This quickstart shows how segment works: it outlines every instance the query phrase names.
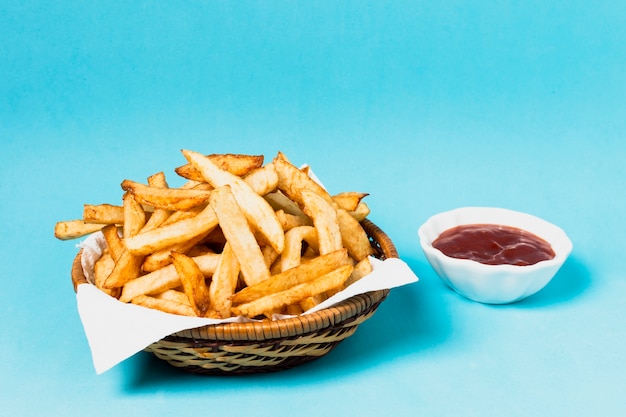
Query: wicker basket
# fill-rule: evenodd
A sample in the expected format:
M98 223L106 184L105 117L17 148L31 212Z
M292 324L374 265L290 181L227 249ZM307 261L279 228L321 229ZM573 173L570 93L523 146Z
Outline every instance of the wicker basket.
M354 333L358 326L373 315L381 302L387 297L389 290L378 290L352 297L332 307L310 314L282 320L211 325L175 333L152 344L145 349L174 366L193 373L205 374L238 375L283 370L305 363L325 355L339 343ZM395 247L387 235L373 223L367 219L361 222L375 250L375 256L381 259L398 257ZM78 284L87 282L82 269L79 253L74 261L71 274L75 290Z

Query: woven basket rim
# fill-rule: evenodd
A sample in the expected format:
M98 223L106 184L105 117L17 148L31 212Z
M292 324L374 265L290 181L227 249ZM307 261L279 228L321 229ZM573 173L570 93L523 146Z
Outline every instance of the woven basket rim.
M252 340L261 341L282 338L296 337L335 325L339 323L356 319L361 313L383 301L390 291L386 289L356 295L328 308L313 313L277 320L265 320L258 322L227 323L203 326L175 333L170 336L200 340L223 341L248 341ZM381 259L398 258L397 250L391 240L381 229L368 219L364 219L361 223L369 237L375 252L375 256ZM81 262L82 248L76 256L72 265L71 276L75 292L80 284L88 283L83 271Z

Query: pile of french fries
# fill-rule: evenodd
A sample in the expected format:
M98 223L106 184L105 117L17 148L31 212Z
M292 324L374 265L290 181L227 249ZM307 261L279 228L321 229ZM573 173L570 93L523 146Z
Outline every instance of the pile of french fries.
M310 176L307 168L298 169L280 152L266 165L262 155L215 154L207 155L188 150L181 150L187 162L174 171L186 180L180 188L170 188L162 171L150 176L145 184L129 180L122 181L123 196L121 204L84 205L83 219L57 222L54 236L63 240L79 238L100 231L107 243L102 255L94 264L94 283L99 289L121 301L176 314L221 319L237 316L253 318L270 318L277 314L299 315L372 271L368 256L373 254L372 245L360 223L370 212L363 200L367 193L349 192L331 195Z

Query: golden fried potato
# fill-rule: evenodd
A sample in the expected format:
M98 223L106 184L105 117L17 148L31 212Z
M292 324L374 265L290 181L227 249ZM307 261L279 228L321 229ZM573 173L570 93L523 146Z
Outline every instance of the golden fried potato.
M336 212L343 246L347 248L350 255L358 262L362 260L368 256L373 254L373 250L369 238L359 222L352 217L348 212L342 209L338 209Z
M196 152L183 150L183 154L187 159L202 175L206 181L216 188L228 185L238 205L252 226L261 233L269 244L273 246L276 251L280 253L284 247L284 232L270 205L263 197L258 194L243 180L227 171L221 169L217 166L208 158Z
M180 287L182 283L178 274L174 266L171 264L167 266L136 278L126 283L120 296L120 301L125 302L129 302L138 295L152 295ZM205 276L210 276L216 271L220 256L219 254L205 254L193 258L195 263Z
M223 249L218 266L212 278L209 288L209 296L212 313L209 315L216 318L227 318L231 315L230 311L231 303L230 298L235 291L238 281L240 269L239 264L231 245L227 242Z
M242 177L248 174L255 169L259 168L263 165L264 155L219 154L206 155L213 163L221 169L229 172L234 175ZM175 172L182 177L195 181L200 182L204 181L202 174L191 164L187 164L175 169Z
M118 227L113 224L105 226L102 230L103 235L106 242L108 250L114 262L117 263L117 261L126 249L118 231Z
M231 246L239 263L243 277L247 285L252 285L269 278L270 274L259 245L254 235L242 210L235 199L230 186L226 185L218 188L212 192L210 203L217 216L222 231L227 241Z
M207 201L211 192L205 190L162 188L149 186L129 180L124 180L121 185L122 189L133 194L138 202L157 208L174 211L179 210L186 210L193 207L201 205Z
M141 230L141 232L145 232L154 229L159 226L165 221L169 218L172 212L168 210L161 208L155 208L147 221L144 226ZM148 177L148 185L152 187L163 188L170 188L166 180L164 172L160 172Z
M172 314L187 316L196 316L194 309L188 304L183 304L173 300L168 299L164 299L143 295L139 295L131 300L132 303L137 305Z
M170 247L201 235L206 235L218 225L218 220L211 206L206 206L200 213L193 217L187 218L131 237L124 240L125 245L131 253L142 255L146 255L156 251Z
M122 287L128 282L140 276L141 274L141 265L143 262L144 256L134 254L125 249L116 261L115 266L103 285L104 288L110 289Z
M250 302L232 307L233 314L253 317L272 312L282 307L287 306L331 289L341 286L352 272L353 265L345 265L305 283L296 285L281 292L270 294Z
M318 237L319 253L322 255L338 250L342 247L342 237L336 211L327 201L317 194L304 189L301 193L302 202L304 206L303 210L313 221Z
M216 154L206 155L187 150L181 150L187 163L175 169L176 173L186 180L180 188L170 188L162 171L148 177L147 185L127 179L122 181L122 204L83 205L83 219L58 222L55 226L55 236L60 239L72 239L101 231L106 245L102 256L94 263L95 286L120 301L175 314L201 317L226 318L235 315L271 317L275 314L301 314L372 271L368 258L373 252L369 238L360 223L370 212L363 200L367 193L345 192L331 195L313 178L309 166L298 169L280 152L265 166L261 155Z
M141 204L136 199L134 195L130 193L126 193L123 197L123 210L124 214L123 233L123 238L129 238L136 235L143 227L146 221L146 214Z
M120 206L108 204L93 205L85 204L83 208L83 221L90 223L115 224L121 225L124 221L124 208Z
M71 220L69 221L60 221L55 224L54 234L57 239L64 240L69 240L79 238L101 230L106 224L88 223L82 220Z
M192 307L197 316L204 317L209 310L210 304L209 288L206 284L204 275L193 259L185 255L172 252L172 262L181 281L184 291L187 296Z
M311 280L320 275L327 273L344 265L352 265L353 261L349 257L345 248L337 251L311 259L307 262L272 276L268 279L253 285L248 286L236 293L231 298L232 304L239 304L246 303L273 293L280 292L294 286Z

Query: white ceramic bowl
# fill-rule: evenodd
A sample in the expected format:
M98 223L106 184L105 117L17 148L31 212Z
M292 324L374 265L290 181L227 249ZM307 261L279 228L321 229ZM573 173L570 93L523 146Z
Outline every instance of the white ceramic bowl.
M444 282L457 292L467 298L478 302L490 304L502 304L516 302L534 294L546 286L563 264L574 246L562 229L537 217L528 214L501 208L481 207L465 207L437 214L428 219L418 230L418 234L422 248L430 264ZM449 258L431 244L444 230L464 224L498 224L516 227L535 234L550 243L555 254L553 259L539 262L533 265L522 266L510 265L489 265L466 259Z

